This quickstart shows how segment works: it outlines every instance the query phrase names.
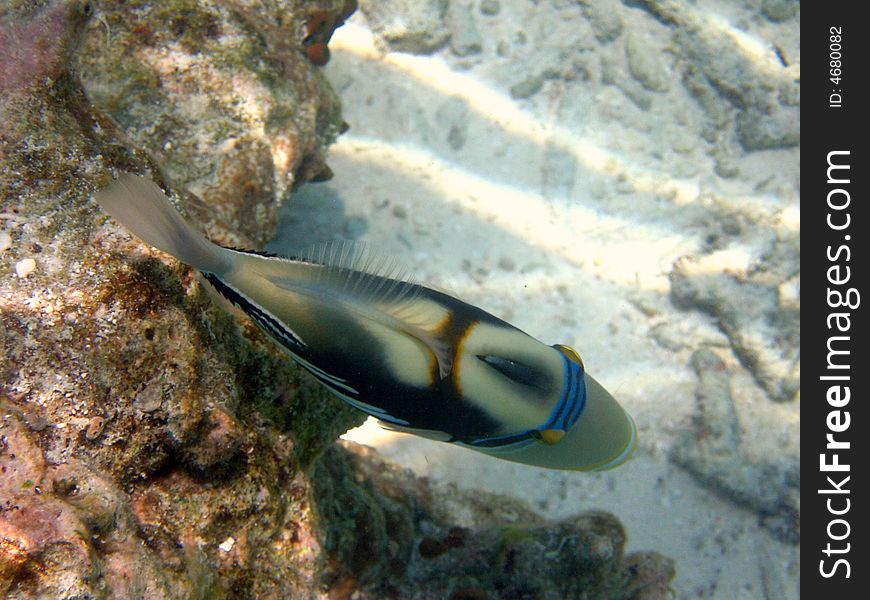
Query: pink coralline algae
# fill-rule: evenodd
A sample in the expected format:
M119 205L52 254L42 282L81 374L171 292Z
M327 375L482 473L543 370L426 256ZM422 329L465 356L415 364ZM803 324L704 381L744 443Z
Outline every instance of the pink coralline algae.
M7 94L28 88L48 78L56 78L63 70L68 55L77 37L82 25L93 10L90 2L76 2L57 2L31 20L14 21L0 26L0 94Z

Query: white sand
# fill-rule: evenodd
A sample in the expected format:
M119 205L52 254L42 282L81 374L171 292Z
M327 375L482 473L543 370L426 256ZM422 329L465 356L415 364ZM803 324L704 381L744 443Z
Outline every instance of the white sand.
M519 466L447 445L381 430L372 421L345 437L378 448L384 455L431 479L518 496L545 515L556 518L591 509L611 510L626 524L629 550L654 549L677 560L675 590L679 598L756 599L798 598L798 548L779 543L758 525L759 516L710 491L668 460L668 450L692 423L696 377L688 363L692 350L705 343L727 350L728 342L712 320L697 311L678 311L668 299L668 275L675 260L701 248L709 194L798 228L798 148L734 155L742 174L732 179L719 178L698 134L704 114L687 94L654 95L649 111L638 109L617 86L601 84L593 70L590 81L550 78L532 98L515 101L507 91L533 63L510 68L510 57L499 57L498 40L514 40L522 22L532 45L537 36L552 40L556 61L578 8L569 3L502 2L498 19L477 19L484 41L484 53L461 60L446 50L428 57L378 52L361 14L335 33L327 75L344 100L344 116L351 128L330 151L329 163L336 175L328 184L305 187L287 213L295 215L287 225L300 244L338 237L360 238L407 265L416 280L447 290L507 320L547 343L568 343L580 351L590 372L613 392L639 423L640 447L632 462L605 474L564 473ZM772 404L734 359L729 362L748 455L759 456L798 444L799 406ZM749 22L729 3L698 3L698 10L716 11L723 23L742 22L745 38L769 49L764 35L776 35L798 61L797 21L791 36L759 19ZM644 12L618 6L625 28L643 35L652 47L668 48L671 32ZM751 240L723 253L716 268L740 270L758 256ZM653 339L652 330L678 341L669 351ZM522 10L538 12L524 20Z

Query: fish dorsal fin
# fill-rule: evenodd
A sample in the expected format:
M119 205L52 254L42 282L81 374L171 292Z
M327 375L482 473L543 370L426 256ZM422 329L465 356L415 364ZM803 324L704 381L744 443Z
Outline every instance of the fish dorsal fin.
M377 303L397 303L413 300L420 292L420 288L412 282L408 276L408 270L404 268L393 258L373 252L365 243L349 240L339 240L315 245L300 254L299 259L306 262L324 266L317 273L318 281L329 283L330 287L338 293L348 294Z
M338 299L346 299L353 308L422 342L432 353L437 361L440 377L444 378L451 372L453 364L452 344L443 332L443 324L450 314L448 309L425 294L425 289L410 280L409 270L404 268L393 258L375 253L364 243L345 240L317 244L295 257L299 260L324 267L315 272L314 281L320 293L329 294ZM296 287L299 282L287 282L287 287Z

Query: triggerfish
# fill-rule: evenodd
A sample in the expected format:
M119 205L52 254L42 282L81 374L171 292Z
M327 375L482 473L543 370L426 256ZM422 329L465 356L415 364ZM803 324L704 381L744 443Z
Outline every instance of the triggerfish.
M510 461L554 469L601 470L612 468L627 460L635 449L637 434L633 419L585 369L578 353L566 345L549 346L487 312L443 292L413 283L395 274L359 244L340 242L322 245L300 257L282 257L220 246L210 241L188 224L156 183L137 175L123 174L115 182L94 196L103 209L144 241L200 271L215 291L251 317L280 347L330 391L354 407L378 419L385 428L452 443Z

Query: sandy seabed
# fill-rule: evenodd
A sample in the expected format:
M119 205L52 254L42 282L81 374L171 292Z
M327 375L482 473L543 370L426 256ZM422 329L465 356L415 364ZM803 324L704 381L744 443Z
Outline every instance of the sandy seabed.
M547 343L564 343L579 349L590 372L614 393L638 423L640 443L633 460L616 470L599 474L558 472L511 464L448 445L382 430L372 420L344 437L377 448L383 455L435 481L518 496L546 517L557 518L596 508L614 512L626 526L629 550L655 549L677 560L675 588L678 598L779 599L798 598L799 531L784 535L768 522L750 490L739 489L742 473L705 472L702 460L680 460L682 447L704 437L699 424L699 368L692 358L699 349L712 350L721 361L740 461L734 463L748 472L772 460L774 480L799 462L799 397L771 399L770 372L747 359L743 344L767 334L731 315L744 330L737 342L714 307L674 301L674 271L728 278L741 282L768 267L775 274L773 306L747 308L747 313L777 314L782 305L799 306L799 254L776 244L799 234L799 126L788 121L799 109L799 14L788 14L790 2L668 2L630 3L503 0L499 2L451 3L445 18L451 41L432 54L390 51L380 26L360 12L334 35L325 73L342 98L349 129L331 149L329 163L336 176L328 183L303 187L286 208L274 247L297 248L335 238L359 239L404 264L415 281L446 290L497 315Z

